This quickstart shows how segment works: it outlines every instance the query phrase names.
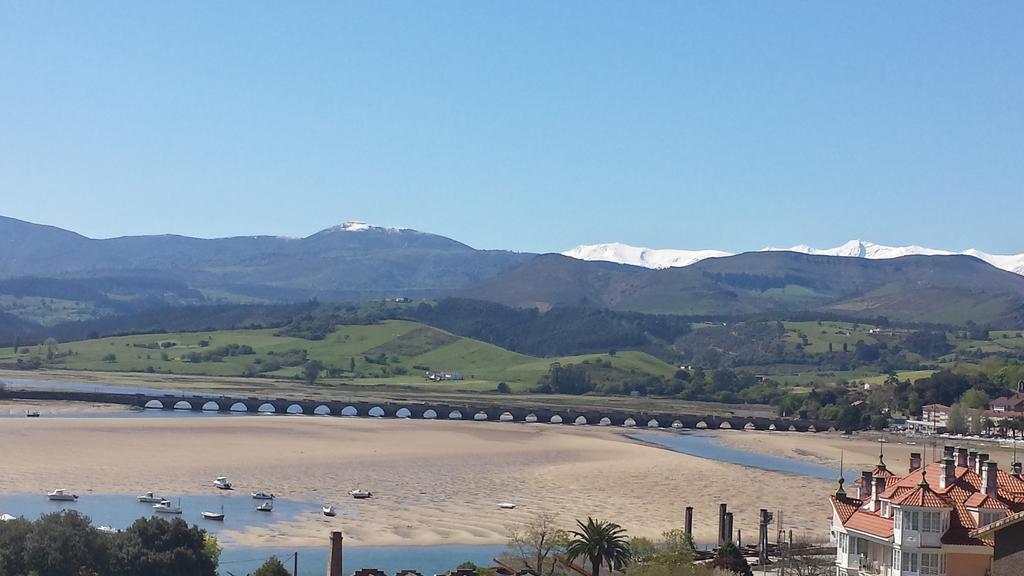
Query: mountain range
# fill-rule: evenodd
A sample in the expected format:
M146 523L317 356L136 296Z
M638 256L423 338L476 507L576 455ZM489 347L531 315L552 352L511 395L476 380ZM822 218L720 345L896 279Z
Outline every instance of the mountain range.
M604 261L656 269L684 267L708 258L731 256L731 252L712 250L654 249L618 243L607 243L591 245L580 245L561 254L586 261ZM930 256L959 254L976 257L994 266L1024 276L1024 253L1013 255L995 255L973 249L957 252L914 246L893 247L859 240L852 240L837 247L828 249L817 249L807 245L799 245L788 248L764 248L760 251L785 251L816 255L878 259L888 259L914 255L925 255Z
M23 322L38 329L71 321L115 317L168 306L302 303L311 300L346 302L383 298L437 299L452 296L541 309L566 306L635 312L717 316L820 314L950 324L973 323L1024 328L1024 264L1020 257L984 255L978 251L956 256L916 247L892 248L856 241L826 252L800 246L788 251L768 250L733 255L720 251L657 251L613 245L581 247L566 255L521 253L503 250L478 250L450 238L418 231L349 222L300 238L257 236L210 239L163 235L94 239L63 229L0 217L0 326L20 333Z

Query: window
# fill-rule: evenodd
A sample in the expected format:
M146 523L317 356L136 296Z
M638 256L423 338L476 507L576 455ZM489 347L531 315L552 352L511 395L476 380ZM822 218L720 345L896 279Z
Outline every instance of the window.
M899 550L894 549L892 552L892 566L894 570L899 571L901 563L900 560L901 555Z
M981 520L979 526L985 526L1002 518L1004 513L1000 512L983 512L979 515Z
M943 554L931 553L922 553L920 556L920 573L923 575L932 575L936 576L945 573L944 558Z
M921 512L922 522L922 532L931 532L936 533L940 532L941 513L936 511L936 512Z
M903 512L902 525L903 523L902 529L906 530L919 531L919 513L916 511L904 510Z
M847 553L848 549L848 537L847 533L839 533L839 547L842 553Z
M899 509L894 509L894 526L896 530L901 530L901 521L902 515Z
M917 572L918 568L918 553L913 553L903 552L903 569L907 571L913 572Z

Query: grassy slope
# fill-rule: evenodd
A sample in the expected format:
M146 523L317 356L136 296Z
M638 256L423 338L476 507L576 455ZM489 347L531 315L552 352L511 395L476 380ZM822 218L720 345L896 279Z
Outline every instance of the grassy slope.
M493 390L499 382L506 382L515 390L525 390L534 384L553 362L576 363L595 358L609 360L618 368L667 376L672 375L673 367L645 353L624 351L613 357L603 354L549 358L537 358L516 353L480 341L464 338L414 322L402 321L386 321L379 324L364 326L343 326L320 342L274 335L271 329L162 334L113 337L60 344L59 351L73 351L73 355L59 359L52 367L77 370L143 372L150 366L159 373L229 376L239 375L258 358L267 361L288 350L306 349L310 358L347 371L353 358L356 363L356 371L362 377L336 379L357 384L378 384L420 386L442 389ZM257 354L225 357L223 362L188 363L181 359L186 353L209 351L229 344L250 345ZM422 378L421 371L413 366L461 372L467 380L441 383L432 383ZM375 356L382 353L388 356L390 374L382 374L380 365L366 362L364 355ZM132 346L170 341L176 344L173 348L158 350ZM0 349L0 363L13 363L16 357L11 348ZM287 377L299 374L299 367L285 367L270 374ZM23 358L34 355L45 357L46 348L39 346L17 356ZM395 368L404 368L409 375L393 376ZM102 360L108 354L115 354L118 360L112 363ZM200 347L202 339L211 342L208 347ZM168 354L168 361L161 360L161 352Z

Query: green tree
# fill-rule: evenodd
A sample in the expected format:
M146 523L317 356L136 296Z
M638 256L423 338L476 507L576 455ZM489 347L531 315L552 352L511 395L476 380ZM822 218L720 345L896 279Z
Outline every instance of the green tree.
M250 575L253 576L290 576L290 574L282 562L275 556L271 556L263 565Z
M117 358L116 354L110 353L108 353L102 358L104 362L112 363L116 363L117 362Z
M509 538L508 544L525 567L539 576L551 576L558 567L555 557L564 553L569 541L568 533L556 527L554 517L549 514L538 514L529 522L523 525L510 527L508 532Z
M305 363L303 367L303 376L306 383L311 385L315 383L323 368L322 362L316 360L312 360Z
M603 521L596 521L589 516L585 525L582 521L576 520L579 529L571 532L572 537L566 550L566 554L570 561L583 557L590 561L592 576L600 576L601 565L607 565L610 570L623 567L627 564L630 555L628 541L624 530L619 524Z
M511 390L509 386L506 382L499 382L496 389L498 393L507 394L511 393Z
M968 422L966 414L961 404L955 403L950 408L947 419L946 428L951 432L955 434L965 434L968 430Z
M963 393L960 399L960 404L966 408L986 410L990 407L990 398L985 392L976 388L972 388Z
M720 547L716 556L711 563L712 567L723 569L742 576L752 576L752 571L742 552L734 542L729 542Z

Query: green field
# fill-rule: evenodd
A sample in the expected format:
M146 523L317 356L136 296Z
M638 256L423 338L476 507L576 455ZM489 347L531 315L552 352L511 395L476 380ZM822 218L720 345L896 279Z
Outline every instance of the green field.
M302 358L319 361L326 367L321 379L325 382L374 385L412 386L438 389L475 391L494 390L499 382L506 382L514 392L531 388L554 361L566 364L602 359L620 370L670 377L675 368L643 352L623 351L615 355L599 354L566 357L538 358L509 351L480 341L460 337L416 322L391 320L376 324L342 326L320 341L274 335L274 329L200 332L123 336L21 348L17 355L12 348L0 349L0 364L11 365L34 358L44 359L44 367L72 370L107 371L219 376L239 376L258 373L265 376L290 378L301 376L303 362L294 362L299 356L293 351L304 350ZM432 382L424 377L425 369L460 373L466 379L459 381ZM253 352L210 359L202 357L230 345L249 346ZM295 364L276 367L282 362Z

